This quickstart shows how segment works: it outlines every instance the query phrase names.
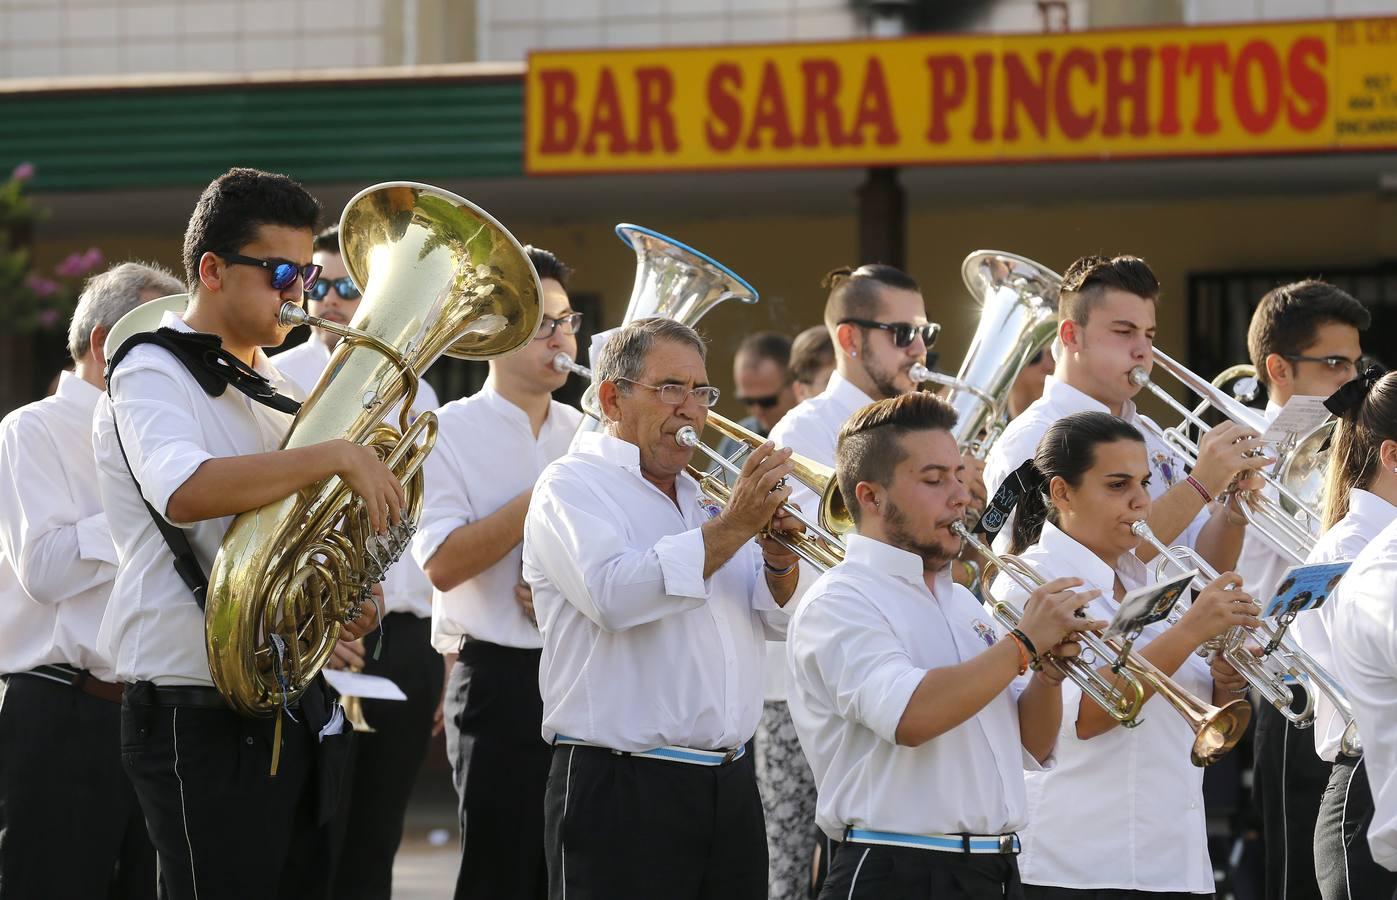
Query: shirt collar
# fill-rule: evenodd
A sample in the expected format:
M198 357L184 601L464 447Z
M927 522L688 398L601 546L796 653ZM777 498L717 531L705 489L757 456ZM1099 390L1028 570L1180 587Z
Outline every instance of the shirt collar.
M1268 399L1263 415L1265 420L1269 424L1274 422L1282 410L1283 407Z
M253 370L267 379L273 386L286 383L287 379L271 363L268 357L261 348L254 349ZM163 314L160 323L160 327L167 328L183 333L191 334L196 333L179 315L172 311L167 310ZM316 340L313 335L309 340Z
M60 374L56 396L63 401L73 404L89 412L94 410L102 392L97 388L72 372L64 370Z
M855 563L892 576L917 587L925 588L924 565L921 556L882 541L856 534L851 534L846 537L844 561ZM941 587L941 576L937 575L937 587Z
M575 446L575 452L597 456L616 467L624 469L650 484L641 471L639 447L605 432L584 432L578 434ZM687 501L687 494L698 491L698 483L686 472L681 472L676 479L676 491L683 492L680 498L681 504Z
M1109 413L1109 407L1075 387L1057 378L1053 374L1045 377L1043 399L1060 417L1074 413L1091 411ZM1129 421L1134 420L1136 409L1133 400L1127 400L1122 404L1121 417Z
M836 408L846 413L841 419L846 419L854 412L876 401L860 388L845 378L837 370L832 372L825 391L820 396L826 399Z
M1148 573L1143 564L1132 554L1124 554L1113 567L1051 522L1045 522L1038 544L1042 553L1056 561L1062 560L1065 568L1073 572L1090 586L1101 590L1106 598L1113 598L1115 581L1118 569L1125 580L1143 584L1148 580Z
M1360 488L1352 488L1350 494L1348 515L1367 520L1375 520L1380 523L1385 523L1397 519L1397 508L1376 494Z

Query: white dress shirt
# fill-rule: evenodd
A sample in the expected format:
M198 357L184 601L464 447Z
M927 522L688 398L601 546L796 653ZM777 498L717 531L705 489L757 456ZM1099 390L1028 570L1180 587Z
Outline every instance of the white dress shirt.
M390 568L383 583L383 614L404 612L423 618L432 616L432 587L420 564L406 552ZM309 396L330 360L330 351L317 336L312 335L310 339L291 349L272 357L272 363L281 374L297 384L303 396ZM427 381L419 378L418 389L412 408L412 420L423 412L435 410L440 404L435 391ZM428 471L424 473L424 510L431 497L430 459L441 450L439 443L428 457ZM394 408L383 420L397 428L400 405L395 404Z
M1349 692L1364 745L1364 758L1376 809L1368 829L1368 841L1375 861L1390 871L1397 871L1397 702L1397 561L1397 522L1392 522L1360 553L1342 582L1333 624L1334 655L1338 676Z
M703 576L705 548L701 527L717 512L686 473L676 478L677 503L642 476L638 447L605 433L581 434L572 452L550 465L538 480L526 519L523 562L543 640L539 682L544 705L542 734L547 742L561 735L629 752L669 745L705 750L732 749L752 737L761 713L764 640L783 637L788 618L768 589L760 548L751 540L706 580Z
M131 350L112 376L108 394L100 399L94 419L94 443L101 494L120 562L99 638L99 648L113 659L117 678L123 681L149 680L159 685L212 685L205 646L204 616L187 586L174 570L171 553L141 499L142 494L163 517L170 498L207 459L269 452L279 448L293 417L258 403L230 386L218 398L207 395L184 366L167 350L147 343ZM232 516L189 524L171 523L183 528L202 570L209 572ZM253 365L280 392L300 399L295 383L281 377L259 349ZM168 311L159 325L184 332L192 331L181 318ZM132 468L128 471L117 442L114 423L119 423L121 441Z
M802 402L785 414L772 429L770 439L779 447L788 447L798 454L823 465L834 467L839 432L844 424L854 413L875 401L835 370L823 392ZM784 703L787 699L787 680L786 648L780 642L768 645L765 686L765 700ZM791 501L813 515L819 512L820 498L802 484L792 479Z
M110 660L97 650L97 633L116 573L117 556L99 494L92 445L93 411L102 393L72 372L61 373L57 394L14 410L0 422L0 674L23 672L42 664L61 663L88 670L99 680L114 681Z
M1282 575L1288 567L1295 564L1294 560L1278 551L1271 542L1261 535L1255 526L1247 526L1243 536L1243 543L1235 569L1244 581L1245 590L1263 606L1274 596ZM1275 420L1283 408L1269 401L1263 415L1268 424ZM1268 486L1265 491L1274 501L1279 495Z
M1025 461L1035 456L1038 444L1051 425L1062 418L1075 413L1090 411L1109 413L1108 406L1050 374L1045 380L1043 395L1012 421L992 447L987 458L984 478L989 498L993 497L1000 485ZM1152 499L1157 499L1175 484L1188 476L1183 460L1168 447L1154 439L1140 424L1149 417L1140 415L1133 401L1125 401L1120 417L1140 429L1145 438L1151 476L1149 491ZM1194 546L1198 533L1208 520L1210 513L1206 505L1173 543ZM994 541L994 549L1001 554L1008 551L1014 520L1012 513Z
M1371 492L1354 487L1350 492L1349 507L1346 515L1321 536L1306 559L1307 563L1353 560L1380 532L1397 518L1397 508ZM1332 639L1336 610L1345 600L1345 589L1352 573L1351 569L1324 605L1316 610L1308 610L1297 615L1288 631L1301 647L1324 669L1337 677L1337 668ZM1322 692L1315 691L1314 736L1316 751L1321 758L1331 762L1337 757L1345 724L1337 710Z
M878 541L851 534L847 542L845 560L815 581L793 616L787 647L790 676L789 710L818 789L816 823L831 839L840 840L849 827L912 834L1001 834L1020 829L1027 823L1023 769L1038 765L1022 748L1017 707L1018 685L1010 685L972 718L915 748L896 744L896 729L916 688L929 670L960 664L985 651L995 640L990 616L970 592L952 582L948 570L937 576L934 590L927 590L921 557Z
M436 445L425 466L427 492L420 528L413 541L413 556L423 567L456 529L487 517L530 488L547 465L565 454L583 414L571 407L553 400L537 438L527 413L499 394L492 378L475 395L449 403L438 411L439 431ZM514 588L522 576L522 541L483 572L446 592L433 592L432 641L441 653L456 652L463 636L515 648L541 648L542 636L514 599Z
M1063 683L1063 714L1053 770L1027 773L1028 819L1019 864L1024 883L1070 888L1212 893L1214 886L1203 799L1203 770L1189 762L1194 735L1184 718L1163 699L1153 695L1145 704L1135 728L1118 727L1085 741L1077 736L1076 723L1085 695L1071 679ZM1114 568L1051 523L1045 523L1040 540L1021 556L1047 580L1074 576L1086 582L1080 590L1099 589L1103 594L1089 605L1089 616L1109 621L1120 607L1113 597L1117 574L1127 592L1151 582L1150 572L1131 554L1123 555ZM1213 684L1207 661L1192 653L1171 678L1188 693L1211 703ZM992 585L992 595L1023 608L1028 593L1003 574ZM1134 647L1138 652L1166 630L1165 622L1148 625Z

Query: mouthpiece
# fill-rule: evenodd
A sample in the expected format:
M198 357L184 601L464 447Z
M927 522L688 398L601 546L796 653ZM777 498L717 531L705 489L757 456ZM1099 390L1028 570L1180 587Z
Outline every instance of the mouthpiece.
M1129 375L1130 382L1137 387L1144 387L1150 383L1150 378L1148 373L1142 366L1137 366L1132 369Z
M694 448L698 446L700 442L699 437L695 429L691 426L686 425L677 431L675 435L675 441L679 446L687 448Z
M934 373L923 364L917 363L910 368L908 374L911 381L918 384L932 381Z
M299 325L311 318L307 312L296 303L288 301L282 304L279 311L278 318L279 324L286 327L291 327Z
M558 352L552 360L552 368L561 373L573 373L587 379L592 379L592 369L577 363L566 352Z
M1145 520L1141 519L1131 524L1131 530L1134 535L1141 538L1146 538L1152 536L1152 532Z

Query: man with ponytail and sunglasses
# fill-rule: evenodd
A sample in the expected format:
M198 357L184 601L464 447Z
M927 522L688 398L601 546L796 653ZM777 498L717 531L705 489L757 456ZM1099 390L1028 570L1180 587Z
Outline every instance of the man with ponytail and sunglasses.
M278 322L283 303L300 303L321 270L311 259L318 201L287 176L238 167L215 179L201 194L186 230L183 254L190 299L183 314L166 313L159 330L130 338L108 361L108 393L97 403L93 440L101 494L119 564L98 640L124 686L121 715L121 752L157 854L162 898L181 899L323 896L329 852L328 824L338 797L346 743L343 714L321 679L313 679L297 702L264 719L235 714L212 683L203 609L210 568L234 516L282 499L331 477L340 477L363 502L373 531L382 534L402 519L403 487L372 449L340 439L280 450L297 408L297 387L277 371L260 348L280 345L289 330ZM376 609L368 603L345 628L350 636L363 635L377 623Z
M407 553L390 568L383 584L381 627L361 638L347 637L339 642L327 666L388 678L407 695L404 701L368 700L362 701L363 718L372 731L354 735L349 769L334 829L337 860L334 893L340 899L386 897L391 891L393 861L401 841L408 801L440 712L444 676L442 657L431 645L432 588L420 565ZM315 236L313 262L321 267L320 277L305 293L309 313L319 318L348 325L357 313L362 295L349 274L341 253L338 226L332 226ZM274 364L308 396L322 375L340 336L314 326L309 340L273 357ZM420 377L411 418L440 406L435 390ZM397 428L397 407L384 420Z
M1372 366L1328 398L1325 405L1338 419L1330 445L1322 533L1306 561L1314 563L1356 559L1397 517L1397 373L1382 374ZM1361 751L1352 754L1342 741L1347 723L1323 693L1316 692L1312 741L1329 779L1319 803L1313 841L1314 874L1323 900L1388 900L1397 888L1397 875L1375 862L1367 837L1374 815L1372 786L1381 787L1384 782L1369 771L1368 752L1380 768L1388 766L1382 742L1392 739L1377 726L1360 721ZM1318 664L1339 679L1357 708L1371 701L1371 690L1360 700L1370 672L1364 656L1372 644L1349 648L1354 634L1335 635L1335 620L1346 617L1354 598L1372 587L1371 578L1355 565L1321 608L1298 614L1289 634ZM1391 640L1392 624L1366 621L1354 610L1369 640ZM1380 586L1391 594L1391 579ZM1383 693L1383 703L1391 703L1391 693Z
M1247 336L1249 357L1269 397L1263 417L1272 422L1293 396L1329 397L1357 375L1361 353L1360 336L1370 323L1370 314L1358 300L1331 284L1313 279L1279 286L1263 296L1253 314ZM1313 900L1321 895L1313 852L1315 817L1330 777L1330 766L1313 752L1321 730L1297 729L1271 704L1261 703L1256 721L1252 794L1261 812L1265 853L1266 896L1275 900ZM1264 603L1274 595L1282 573L1296 560L1278 550L1254 527L1247 529L1237 568L1252 592ZM1321 613L1302 615L1296 624L1296 635L1319 621ZM1320 756L1332 762L1335 754L1334 745L1320 748ZM1345 486L1338 501L1346 502L1349 489ZM1296 683L1292 690L1301 694L1307 687Z

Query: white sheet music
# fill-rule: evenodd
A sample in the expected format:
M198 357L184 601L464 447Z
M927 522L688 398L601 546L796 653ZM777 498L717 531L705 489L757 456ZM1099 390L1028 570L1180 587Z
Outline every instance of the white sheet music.
M1297 395L1290 399L1262 436L1262 440L1280 442L1294 435L1305 435L1328 419L1330 414L1323 404L1326 398L1317 396Z
M392 680L383 677L327 668L322 670L326 680L341 696L358 697L365 699L406 701L406 695Z

